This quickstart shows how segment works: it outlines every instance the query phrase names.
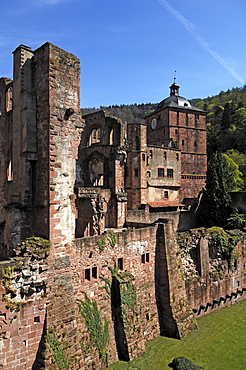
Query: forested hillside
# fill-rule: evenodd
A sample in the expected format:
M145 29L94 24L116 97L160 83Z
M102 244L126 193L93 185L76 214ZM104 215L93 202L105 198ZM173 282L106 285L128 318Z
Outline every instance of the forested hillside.
M207 136L208 152L209 158L215 151L224 152L233 149L242 153L246 154L246 85L242 88L237 88L229 89L225 92L221 91L218 95L201 99L192 99L191 104L208 112L207 117ZM107 111L114 116L118 117L123 120L129 122L141 122L145 116L155 110L157 106L157 103L146 103L148 104L114 105L106 107L102 106L99 108ZM82 109L83 114L84 114L97 110L94 108L90 109ZM244 155L239 158L240 164L245 163L245 157Z
M144 119L145 116L155 110L157 106L157 103L154 104L150 103L145 103L147 104L141 103L143 104L119 105L121 106L115 105L110 106L104 107L106 106L102 106L99 108L109 112L112 116L115 116L129 123L133 123L140 122ZM83 115L84 114L90 113L96 110L95 108L86 108L82 109L82 111Z

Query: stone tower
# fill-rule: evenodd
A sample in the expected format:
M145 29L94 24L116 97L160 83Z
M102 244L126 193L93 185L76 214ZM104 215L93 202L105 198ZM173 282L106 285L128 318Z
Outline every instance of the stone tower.
M157 107L156 111L150 114L146 119L148 130L148 145L152 145L159 144L166 140L173 140L181 151L181 176L180 201L183 202L183 200L197 197L199 193L205 184L207 164L206 143L206 112L191 105L187 99L179 95L180 86L174 81L170 88L170 96L160 102Z

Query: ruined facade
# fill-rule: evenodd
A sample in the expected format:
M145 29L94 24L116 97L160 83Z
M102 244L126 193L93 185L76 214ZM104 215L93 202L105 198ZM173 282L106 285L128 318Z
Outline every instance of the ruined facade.
M159 335L180 339L196 326L194 315L206 304L232 293L243 296L245 283L244 242L238 247L242 257L236 271L226 276L217 287L216 294L209 293L212 285L208 277L208 248L204 235L197 237L197 270L204 279L202 283L185 281L176 230L187 230L194 224L192 210L188 208L192 199L197 197L205 182L206 159L205 113L191 106L187 100L179 96L178 86L175 82L171 87L170 97L161 102L156 111L146 118L145 123L127 124L103 111L81 116L79 92L80 86L80 67L78 58L47 42L35 51L21 44L14 52L14 79L0 78L0 251L1 278L0 291L0 368L4 370L51 369L60 361L69 369L98 369L119 359L128 361L145 351L146 342ZM94 330L92 317L97 317L100 329ZM206 300L202 295L206 290ZM235 279L241 283L235 285Z

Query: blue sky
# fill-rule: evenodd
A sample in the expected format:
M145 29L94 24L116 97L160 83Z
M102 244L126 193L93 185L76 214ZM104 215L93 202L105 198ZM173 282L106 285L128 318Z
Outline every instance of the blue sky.
M12 78L12 52L20 43L29 46L34 50L48 41L76 55L81 61L81 107L97 107L101 105L145 103L149 102L156 103L169 95L169 86L173 81L175 69L178 83L181 87L179 94L189 99L211 96L229 88L243 86L246 82L246 49L244 43L246 32L246 0L240 0L103 0L0 0L1 8L0 39L0 76Z

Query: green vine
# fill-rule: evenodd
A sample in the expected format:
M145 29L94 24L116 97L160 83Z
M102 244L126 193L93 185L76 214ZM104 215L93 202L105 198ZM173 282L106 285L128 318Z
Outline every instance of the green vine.
M105 289L107 293L109 298L111 299L111 294L112 280L114 278L118 280L120 287L121 307L123 315L125 325L125 329L129 332L131 327L133 327L133 315L137 299L135 285L133 284L134 278L132 274L128 271L121 271L118 266L114 259L114 263L113 267L106 264L111 273L112 279L109 279L102 276L99 277L106 283L101 289Z
M116 235L113 231L109 231L109 235L107 241L108 239L108 243L111 247L115 247L116 243L117 245L117 240Z
M98 306L96 301L91 301L85 292L83 292L85 297L85 301L78 299L77 301L79 308L81 314L85 321L86 326L88 330L90 337L90 341L92 345L96 348L102 361L107 365L107 353L106 349L109 341L109 322L105 319L103 324L99 312Z
M101 252L108 246L115 247L116 243L117 245L117 240L116 235L113 231L109 231L109 234L107 238L104 236L99 240L97 242L98 248L99 246L99 251Z
M2 298L2 302L6 302L5 308L10 310L11 312L15 311L16 312L20 311L20 307L21 303L13 300L8 296L8 294L12 294L13 292L11 288L12 276L14 272L15 268L19 267L17 266L19 265L15 265L13 266L9 266L4 270L3 279L3 285L5 289L5 293Z
M106 238L104 237L102 237L98 242L97 240L97 244L99 248L99 251L102 252L105 248L107 244L106 242Z
M58 339L58 337L55 331L52 328L48 330L47 337L47 341L51 349L55 363L59 370L69 370L69 364L65 354L64 353L63 349Z

